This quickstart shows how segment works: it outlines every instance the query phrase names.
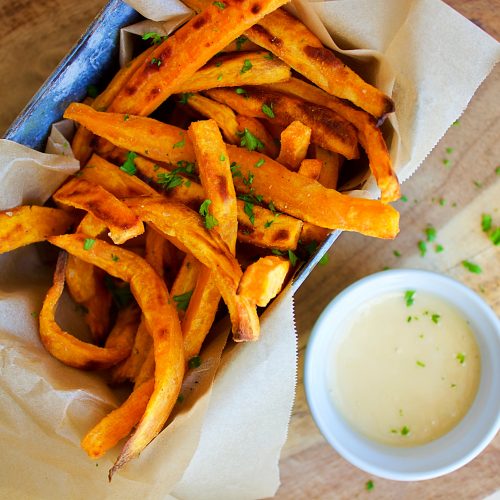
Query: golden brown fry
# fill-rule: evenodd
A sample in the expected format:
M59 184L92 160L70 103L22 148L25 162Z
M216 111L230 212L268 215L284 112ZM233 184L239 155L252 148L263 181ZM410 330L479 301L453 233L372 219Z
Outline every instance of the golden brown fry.
M143 63L130 79L128 83L117 95L109 110L147 116L172 94L178 91L182 84L230 42L268 13L284 4L286 0L260 0L257 5L254 0L225 0L223 9L219 4L210 3L202 13L194 17L154 50L151 59Z
M135 116L130 116L126 119L126 115L122 114L98 112L83 104L73 103L65 110L64 118L73 119L97 135L126 150L135 152L156 160L175 164L179 161L194 161L194 152L190 141L186 140L186 132L178 128L152 119Z
M279 155L276 161L286 166L293 171L297 171L301 163L306 157L311 137L311 128L298 121L293 121L281 134L281 146Z
M111 103L119 91L142 63L150 57L153 47L151 47L140 54L129 63L119 70L109 84L107 88L90 103L85 102L85 104L89 104L95 109L99 111L104 111ZM72 142L72 149L75 156L80 162L84 166L93 153L91 143L93 136L92 132L83 127L78 127Z
M287 81L291 76L290 67L276 58L270 59L266 51L228 54L216 57L195 73L176 90L177 93L197 92L212 88L223 87L236 87L244 85L259 85ZM249 71L242 71L242 67L251 67Z
M195 288L199 273L201 269L201 265L192 255L188 254L185 257L173 284L171 292L173 298L176 303L179 317L181 321L181 325L184 337L185 337L185 333L183 323L186 311L189 305L191 297Z
M383 238L394 238L399 230L399 213L391 207L374 200L354 198L339 193L333 190L325 188L318 182L292 172L271 159L266 158L263 164L257 168L256 163L263 158L262 154L245 150L228 144L227 148L230 160L240 165L244 176L250 174L254 175L252 186L254 192L262 196L266 203L272 201L278 210L325 228L355 231L368 235ZM235 185L238 191L249 193L251 188L244 183L242 178L234 177Z
M267 248L283 250L292 250L296 249L302 229L302 221L293 217L268 210L257 205L247 204L241 200L238 200L238 241L252 244L256 246ZM252 214L251 220L245 209L245 204L248 212Z
M241 115L237 115L238 128L240 132L240 136L246 129L263 143L263 148L256 148L272 158L276 158L278 154L278 147L273 138L266 128L258 119ZM241 142L242 136L236 144L238 146Z
M179 393L184 373L184 359L182 335L176 309L170 298L164 283L147 262L131 252L99 240L88 250L84 249L85 235L76 234L52 237L48 240L53 244L88 262L101 268L109 274L130 283L130 288L142 311L148 328L152 334L154 342L155 364L155 387L144 414L135 432L125 445L119 458L110 472L110 476L131 459L137 456L160 431L169 415ZM119 261L113 260L112 255L118 257Z
M221 52L230 52L251 51L255 51L259 50L259 46L250 41L246 36L242 35L228 44Z
M239 126L236 119L236 115L230 107L198 94L194 94L188 98L188 104L194 109L204 116L215 120L222 131L226 140L232 144L239 144L240 140L238 133Z
M21 206L7 210L0 211L0 254L37 242L46 240L48 236L66 233L73 223L75 219L71 214L63 210L45 207L33 206Z
M381 200L385 203L397 200L400 196L400 192L398 180L392 168L391 160L383 136L374 119L369 115L361 110L354 108L348 104L301 80L292 77L291 81L265 86L271 90L285 93L328 108L336 112L354 125L358 132L359 140L368 157L371 170L381 191Z
M323 165L323 161L316 159L304 159L300 165L298 172L299 174L314 180L318 180L320 176Z
M39 316L41 340L48 352L68 366L89 370L102 369L112 366L128 356L132 348L134 331L133 326L134 318L130 315L119 317L108 339L104 348L99 347L79 340L61 329L55 321L55 314L58 302L64 288L64 279L67 254L62 251L57 262L53 285L47 293Z
M236 292L242 273L238 262L230 253L228 248L216 232L206 229L200 216L185 206L165 199L152 197L145 199L136 198L127 200L127 205L143 220L150 223L183 251L188 251L204 265L215 270L214 277L218 288L225 302L228 307L233 327L233 335L236 341L257 340L259 333L259 321L254 307L244 298L238 296Z
M275 256L265 256L249 266L245 271L243 275L239 286L238 293L243 296L247 297L259 306L264 307L275 297L276 297L283 287L284 281L290 268L290 260Z
M324 241L331 231L328 229L321 227L315 225L307 222L304 222L302 230L300 237L300 241L304 244L309 244L314 242L318 245Z
M312 153L313 157L321 161L322 165L320 174L318 180L323 186L332 189L336 189L337 187L340 171L343 161L343 157L337 153L332 152L324 149L319 146L314 145L312 148Z
M80 209L86 210L99 220L103 222L110 229L109 234L110 238L117 244L121 244L132 238L141 234L144 232L144 227L141 221L121 202L113 195L100 186L78 178L73 178L59 189L52 197L58 203Z
M305 102L304 100L278 93L260 90L256 88L246 88L247 92L244 96L237 94L229 89L215 89L207 90L206 94L210 97L229 106L238 113L247 116L264 119L287 126L297 120L312 129L311 141L327 149L338 152L349 159L358 158L357 138L356 131L352 124L328 108Z
M94 427L88 432L81 442L81 446L91 458L97 459L104 455L108 450L112 448L122 439L128 435L139 421L143 415L154 388L154 379L152 377L135 388L125 402L106 416Z

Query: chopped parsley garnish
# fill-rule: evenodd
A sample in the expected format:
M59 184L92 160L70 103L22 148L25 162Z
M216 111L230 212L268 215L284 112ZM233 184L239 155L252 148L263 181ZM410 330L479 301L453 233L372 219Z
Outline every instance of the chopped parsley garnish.
M482 268L478 265L469 261L465 260L463 260L462 263L463 267L465 268L470 272L476 274L481 274L482 272Z
M135 161L134 161L137 156L138 155L134 152L128 152L127 154L127 158L120 168L120 169L129 175L134 175L137 171L136 167L135 166Z
M243 177L243 175L241 171L241 167L235 162L232 162L230 166L231 173L233 178L239 177Z
M119 261L119 257L117 255L113 254L111 254L111 257L112 261L116 262Z
M219 158L220 161L225 161L226 159L225 155L221 154Z
M199 212L204 218L204 224L207 229L211 229L219 224L217 220L214 216L210 214L208 208L211 203L211 200L207 199L205 200L204 200L200 207Z
M181 160L177 162L177 168L172 171L172 172L179 173L183 173L187 175L194 176L195 176L195 163L186 161L185 160Z
M253 211L254 205L255 204L245 201L244 206L244 211L245 213L248 217L251 224L254 225L255 221L255 215Z
M244 185L249 186L251 186L253 182L254 178L255 177L253 173L249 172L247 178L243 177L243 181Z
M328 264L329 260L329 256L330 255L326 254L318 261L318 265L323 265L321 266Z
M426 241L420 240L417 245L420 252L420 256L423 257L426 255L427 250L427 246L425 242Z
M192 290L182 294L173 296L173 299L176 303L178 311L179 310L186 311L190 301L193 291L194 290Z
M245 128L243 132L239 134L241 138L240 147L246 147L249 151L253 151L257 149L264 149L264 144L246 128Z
M223 75L221 72L217 77L217 81L221 81L223 79Z
M444 251L444 247L440 244L436 244L434 248L434 249L436 253L440 253Z
M222 61L217 61L215 64L216 67L218 67L222 66Z
M120 309L125 307L132 301L133 297L128 283L124 283L119 285L108 275L106 275L104 280L107 288L111 294L114 302L116 306Z
M292 266L294 267L296 265L298 258L292 250L288 250L288 257Z
M190 369L197 368L201 365L201 357L199 356L194 356L196 357L192 357L188 362L188 366Z
M492 225L492 216L488 214L482 214L482 217L481 224L483 232L487 232L491 229Z
M179 394L178 398L177 399L177 403L182 404L184 400L184 396L183 394Z
M271 118L275 118L275 115L273 110L273 106L272 102L271 105L268 105L264 103L261 109L264 114L268 117Z
M442 161L443 165L448 166L450 166L451 163L449 159L447 158L446 158L442 159Z
M152 58L150 63L151 65L155 65L159 67L161 66L162 62L163 61L159 58Z
M401 257L401 253L397 250L394 250L393 253L394 256L397 257Z
M174 171L171 172L158 174L156 182L162 186L166 190L172 189L183 184L184 179Z
M439 201L438 200L440 206L445 206L446 202L447 201L443 198L440 198Z
M436 229L432 226L429 225L425 230L426 238L428 242L432 242L435 241L437 233Z
M265 159L264 158L260 158L255 164L256 169L257 168L259 168L265 163Z
M92 98L96 98L99 94L98 87L95 85L92 84L87 86L87 95Z
M241 50L243 44L247 42L248 40L248 38L242 35L238 37L235 42L236 44L236 50L239 51Z
M142 40L150 40L152 45L156 45L159 44L168 39L168 35L161 35L155 32L147 32L142 36Z
M266 229L270 227L274 222L274 219L270 220L269 220L265 222L264 226Z
M185 136L182 135L182 132L181 134L182 140L178 142L173 145L173 148L181 148L185 146Z
M268 54L264 55L264 59L271 60L273 60L275 56L271 53L266 53Z
M238 86L235 90L236 94L241 95L245 95L245 97L248 93L246 89L239 87Z
M402 195L404 196L401 196L400 201L405 202L405 204L408 200L407 196L406 195Z
M408 307L412 306L414 303L414 296L416 292L415 290L409 290L405 292L404 300L405 298L406 306Z
M435 313L433 315L432 313L431 320L436 324L438 324L440 320L440 318L441 318L439 314Z
M252 193L249 194L239 194L238 193L237 198L243 201L248 202L254 204L258 204L262 202L263 200L263 196Z
M458 126L460 124L460 120L459 119L455 120L452 124L454 126Z
M410 432L410 430L406 425L402 427L400 433L401 431L401 435L405 436L409 434Z
M370 491L374 489L374 484L373 480L369 480L365 483L365 487L367 491Z
M249 59L245 59L242 67L240 71L241 75L242 74L249 71L252 67L252 64L250 60Z
M39 312L35 311L34 311L29 314L35 319L37 319L39 316Z
M226 4L224 2L218 1L214 1L213 4L214 5L220 9L223 10L226 8Z
M490 240L492 241L495 246L496 246L500 245L500 227L497 227L489 236Z
M191 93L182 93L178 102L181 104L187 104L189 99L193 94Z
M482 183L476 180L473 181L474 185L478 188L480 188L484 185Z
M456 358L460 363L460 364L464 364L465 362L465 354L463 353L457 353Z
M500 166L496 167L495 171L496 175L500 175Z
M447 147L446 149L446 153L449 154L453 153L454 149L450 147Z
M85 238L83 246L84 250L88 251L93 247L95 243L95 239L89 238Z
M129 114L125 114L123 119L124 121L128 121L129 119Z
M412 321L412 316L409 316L408 315L407 320L408 323Z

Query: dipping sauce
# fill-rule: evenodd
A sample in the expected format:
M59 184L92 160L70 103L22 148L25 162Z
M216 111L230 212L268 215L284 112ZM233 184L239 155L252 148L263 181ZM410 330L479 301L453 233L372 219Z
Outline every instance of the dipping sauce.
M329 379L329 387L332 400L346 420L359 432L381 443L399 446L412 446L427 443L447 433L463 418L475 398L480 378L480 354L472 331L467 321L453 306L434 295L412 290L387 294L364 304L350 322L346 322L342 331L332 332L335 337Z

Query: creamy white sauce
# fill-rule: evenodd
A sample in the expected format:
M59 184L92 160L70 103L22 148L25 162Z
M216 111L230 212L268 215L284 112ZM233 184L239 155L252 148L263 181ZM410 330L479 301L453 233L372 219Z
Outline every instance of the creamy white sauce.
M404 291L382 296L363 305L352 320L345 323L340 331L331 332L335 337L329 379L329 387L333 402L354 428L368 437L382 443L403 446L410 446L427 443L450 431L466 414L476 395L480 376L480 355L472 330L463 316L452 306L438 297L417 291L407 302Z

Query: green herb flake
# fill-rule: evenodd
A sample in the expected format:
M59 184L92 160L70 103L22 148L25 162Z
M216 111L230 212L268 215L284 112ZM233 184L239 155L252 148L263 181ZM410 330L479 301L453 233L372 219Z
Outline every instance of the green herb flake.
M253 182L254 178L255 177L253 173L249 172L248 175L248 177L246 178L243 177L243 181L244 185L249 186L251 186Z
M396 434L398 433L397 429L394 429L394 428L390 430L391 433Z
M156 182L160 185L163 189L168 190L172 189L183 184L184 180L182 176L178 175L176 172L172 171L172 172L158 174Z
M500 166L499 166L495 168L495 172L497 176L498 174L500 177Z
M489 236L489 238L495 246L496 246L500 245L500 227L497 227Z
M264 55L264 59L271 60L273 60L275 56L271 53L266 53L268 54Z
M436 324L438 324L440 320L441 316L439 314L435 313L431 315L431 320Z
M211 203L211 200L207 199L205 200L204 200L200 207L199 212L204 218L204 223L205 227L209 230L218 225L218 221L217 220L214 216L210 214L208 209Z
M196 357L192 357L188 362L188 367L191 369L198 368L201 364L201 357L199 356L194 356Z
M190 301L193 291L194 290L192 290L182 294L173 296L173 300L177 303L176 304L178 310L186 311Z
M454 388L458 385L454 383L450 384L451 389L452 388Z
M221 72L217 77L217 81L221 81L223 79L223 75Z
M435 241L437 235L437 231L436 230L433 226L429 225L425 230L426 238L427 242L431 242Z
M408 322L408 323L412 321L412 316L408 316L406 321Z
M267 229L268 228L273 224L275 220L273 219L271 220L269 220L264 223L264 227Z
M423 257L426 255L427 251L427 246L425 242L426 241L420 240L417 245L420 252L420 256Z
M401 435L405 436L409 434L410 432L410 430L406 425L402 427L400 433L401 431Z
M245 213L248 217L251 224L254 225L255 221L255 215L253 211L254 205L254 204L247 201L245 201L244 206L244 211Z
M181 148L185 146L185 136L181 134L182 140L178 142L173 145L173 148Z
M452 154L454 150L453 148L449 147L447 147L445 151L446 151L447 154Z
M489 214L482 214L481 224L483 232L487 232L491 229L492 225L492 216Z
M248 93L246 89L239 87L238 86L235 90L236 94L241 95L245 95L246 97Z
M409 200L408 199L406 195L402 195L404 196L401 196L400 201L401 201L405 203Z
M130 150L127 154L127 158L120 168L120 170L121 170L129 175L134 176L137 171L136 167L135 166L135 161L134 161L137 156L138 155L134 152L130 152Z
M399 256L400 258L402 254L397 250L394 250L393 253L394 256L399 258Z
M461 353L457 353L456 358L459 362L460 364L464 364L465 363L465 359L466 357L464 353L460 352Z
M473 181L473 182L476 187L476 188L480 188L484 185L482 183L476 180Z
M434 248L435 252L436 253L440 253L444 251L444 249L443 245L439 244L436 244Z
M257 168L259 168L265 163L265 159L264 158L260 158L255 164L254 166Z
M249 39L245 36L241 35L235 40L236 46L236 50L239 51L240 51L244 43L245 44L248 40Z
M326 254L318 261L318 265L322 265L323 266L327 264L328 264L329 260L329 256L330 255Z
M257 149L264 149L264 144L246 128L245 128L243 132L239 134L241 137L240 147L246 147L249 151L253 151Z
M39 316L39 312L35 311L34 311L29 314L35 319L37 319Z
M416 291L414 290L408 290L405 292L404 299L407 307L408 307L412 306L414 303L414 298Z
M271 250L272 254L276 255L281 256L284 254L283 251L282 251L278 249L273 249Z
M440 198L439 201L439 205L441 206L445 206L446 202L447 201L443 198Z
M243 63L243 65L240 71L241 74L243 74L251 70L252 66L252 64L250 60L249 59L245 59Z
M365 489L368 491L370 491L374 489L374 484L373 480L368 480L365 484Z
M125 114L123 119L124 121L128 121L130 117L129 114Z
M92 84L87 86L87 95L92 98L96 98L99 94L98 87L95 85Z
M425 367L426 365L425 363L419 360L416 361L417 366L421 367Z
M117 255L113 254L111 254L111 260L115 262L118 262L119 261L119 257Z
M185 398L183 394L179 394L178 399L177 397L177 402L178 404L182 404Z
M221 67L222 65L222 61L217 61L215 64L216 67Z
M460 120L459 119L455 120L452 124L454 126L459 126L460 124Z
M130 290L130 287L128 283L117 284L110 275L106 275L104 280L106 287L111 294L113 300L116 306L120 309L122 309L128 305L133 300L133 296Z
M224 10L226 8L226 4L223 2L219 1L215 1L214 3L213 1L213 5L217 7L221 10Z
M469 271L470 272L476 274L481 274L482 272L482 268L478 265L469 261L465 260L463 260L462 263L463 267Z
M273 104L268 105L264 103L261 109L264 114L271 119L276 117L275 116L273 109Z
M159 58L152 58L150 62L151 65L155 65L159 67L161 66L162 62L163 61Z
M193 94L194 93L182 93L178 102L181 104L187 104L189 99Z
M291 250L288 250L288 257L293 268L296 264L297 264L298 258L295 253Z
M84 250L88 251L93 247L95 243L95 239L89 238L85 238L83 246Z
M450 166L451 163L449 159L447 158L446 158L442 159L442 161L443 165L448 166Z
M242 177L243 177L243 175L241 171L241 167L237 164L234 162L232 162L230 166L231 173L233 178Z
M151 40L151 45L155 45L159 44L168 39L168 35L161 35L155 32L148 32L144 34L143 33L142 40Z
M226 159L226 158L224 154L221 154L219 158L220 161L225 161Z

